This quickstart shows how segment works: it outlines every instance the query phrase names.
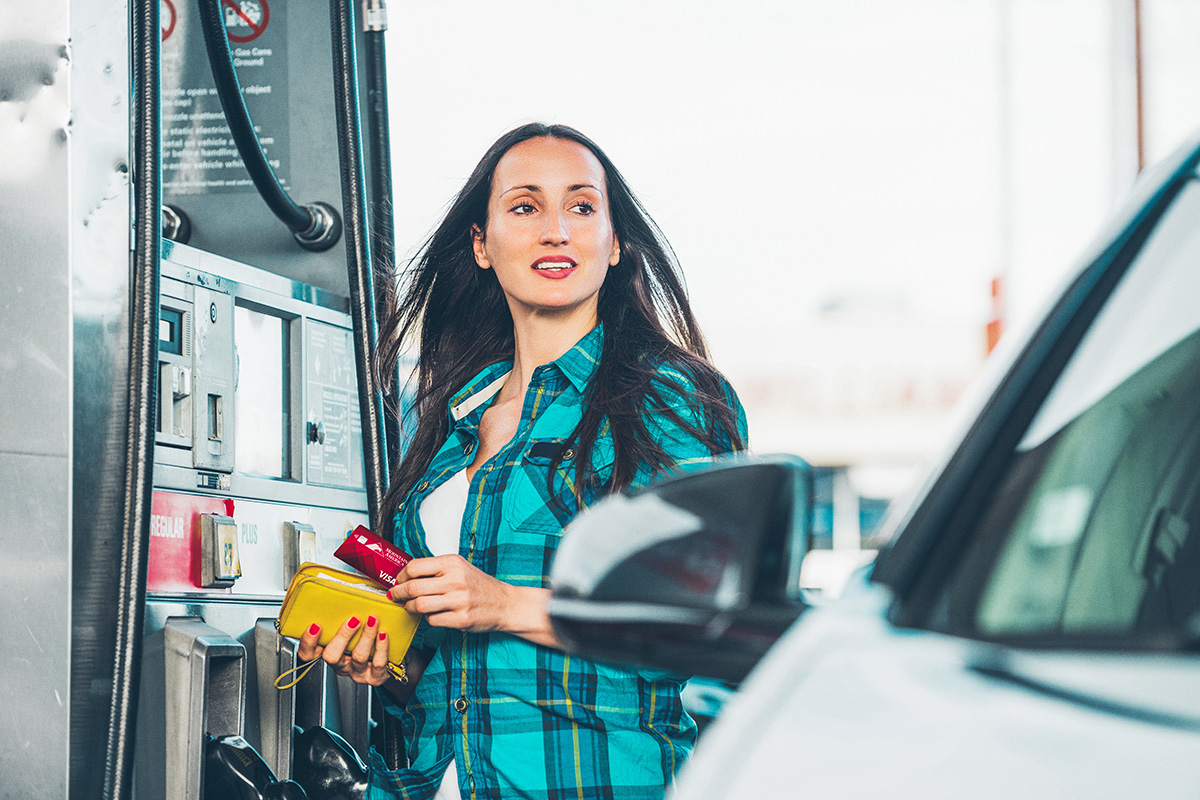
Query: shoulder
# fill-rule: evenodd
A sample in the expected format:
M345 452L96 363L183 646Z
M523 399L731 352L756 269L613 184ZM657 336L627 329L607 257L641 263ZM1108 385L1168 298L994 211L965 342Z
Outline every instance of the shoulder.
M650 382L652 393L659 396L671 407L693 407L702 408L707 405L724 405L735 411L741 411L741 402L732 385L720 371L705 361L695 358L685 359L668 355L657 359L649 364L652 371Z
M711 437L718 451L741 449L748 437L745 412L736 391L726 377L712 365L698 358L666 356L653 362L646 408L648 423L660 432L681 427L693 436L705 431L703 438Z

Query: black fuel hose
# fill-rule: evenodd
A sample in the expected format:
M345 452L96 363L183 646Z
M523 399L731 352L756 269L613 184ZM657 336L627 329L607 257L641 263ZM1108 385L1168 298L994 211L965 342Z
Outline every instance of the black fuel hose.
M369 149L375 255L376 263L390 267L394 258L394 227L386 69L385 22L368 23L364 34L367 95ZM370 0L370 11L383 12L382 0Z
M129 383L124 474L123 511L125 529L120 561L113 677L102 797L119 800L131 797L132 788L148 560L156 413L160 260L161 254L160 50L161 36L159 0L139 0L131 5L133 44L133 134L136 162L134 196L135 244L130 289L130 322Z
M217 92L236 147L256 188L268 207L292 232L297 242L307 250L322 251L331 248L341 237L341 221L333 207L321 202L305 205L297 204L284 188L265 155L248 110L236 71L225 25L222 0L198 0L201 27Z
M373 258L376 280L376 308L381 309L393 301L393 293L385 283L394 274L395 242L385 37L387 26L385 0L367 0L363 19L367 98L367 128L371 198L371 220L373 227ZM381 376L381 380L391 385L383 408L389 475L398 462L400 435L399 421L401 388L398 365L391 375Z
M350 313L352 320L359 395L363 453L369 516L373 528L379 529L379 512L388 481L382 395L371 362L378 331L375 310L375 296L364 177L363 152L360 124L354 0L331 0L330 11L331 22L335 107L350 296Z

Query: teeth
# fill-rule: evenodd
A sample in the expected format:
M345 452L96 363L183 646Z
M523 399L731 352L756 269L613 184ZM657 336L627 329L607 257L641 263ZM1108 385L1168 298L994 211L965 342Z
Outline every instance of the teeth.
M560 271L566 269L573 268L575 265L569 262L543 262L534 266L534 269L541 270Z

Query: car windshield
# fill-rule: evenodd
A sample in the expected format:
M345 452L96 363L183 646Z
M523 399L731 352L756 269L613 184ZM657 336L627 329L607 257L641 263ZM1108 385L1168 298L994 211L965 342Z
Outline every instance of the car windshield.
M1088 330L1028 428L972 539L972 548L953 581L945 610L952 631L986 638L1049 637L1111 639L1174 643L1200 619L1200 362L1200 184L1194 179L1178 196Z

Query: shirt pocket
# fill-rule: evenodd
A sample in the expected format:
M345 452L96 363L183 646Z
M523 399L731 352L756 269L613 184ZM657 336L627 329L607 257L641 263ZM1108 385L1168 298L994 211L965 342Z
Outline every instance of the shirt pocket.
M561 535L563 529L579 511L579 501L576 495L575 454L561 438L531 440L514 465L504 497L504 515L513 531L546 535ZM580 492L586 505L597 495L597 489L611 472L611 457L606 457L598 447L592 468L581 477L585 483ZM551 476L551 463L557 459L558 462Z

